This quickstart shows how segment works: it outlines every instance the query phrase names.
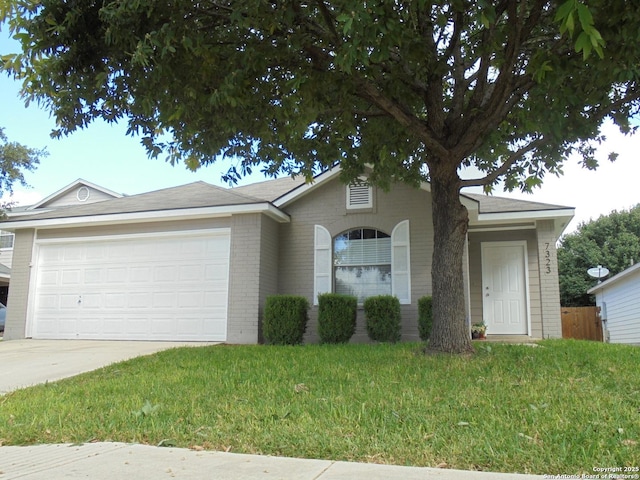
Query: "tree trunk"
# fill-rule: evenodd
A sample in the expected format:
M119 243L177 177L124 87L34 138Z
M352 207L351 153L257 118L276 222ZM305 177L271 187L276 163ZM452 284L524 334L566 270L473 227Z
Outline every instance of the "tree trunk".
M466 207L460 203L460 180L455 167L449 164L430 166L432 203L433 207L434 247L432 269L433 324L428 346L428 351L460 354L472 352L466 307L463 271L463 263L468 227L468 213Z

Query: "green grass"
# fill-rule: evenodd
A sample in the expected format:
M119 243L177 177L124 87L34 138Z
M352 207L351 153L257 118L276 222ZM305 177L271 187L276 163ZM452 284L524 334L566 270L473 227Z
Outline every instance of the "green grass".
M268 346L220 346L175 349L117 364L70 379L18 391L0 398L0 441L5 445L66 442L117 441L195 447L236 452L423 466L446 464L451 468L548 474L593 473L593 467L640 466L640 348L575 341L543 341L540 347L481 343L472 357L423 356L418 344L280 347Z

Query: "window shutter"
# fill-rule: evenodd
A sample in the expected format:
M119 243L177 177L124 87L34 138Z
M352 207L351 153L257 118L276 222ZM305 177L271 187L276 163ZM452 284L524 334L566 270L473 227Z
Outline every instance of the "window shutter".
M347 209L366 208L370 208L373 206L372 199L372 187L363 181L358 183L347 185Z
M327 229L319 225L315 225L314 242L314 293L313 297L314 305L318 305L318 294L330 293L332 286L332 260L331 235Z
M405 220L396 225L392 233L391 238L392 247L391 252L392 294L398 298L401 304L411 304L411 298L410 259L410 246L409 221Z

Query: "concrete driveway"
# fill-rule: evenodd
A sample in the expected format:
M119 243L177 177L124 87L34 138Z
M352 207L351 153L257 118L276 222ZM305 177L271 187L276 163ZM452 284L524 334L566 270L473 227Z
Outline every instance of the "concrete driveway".
M26 339L23 340L0 341L0 395L22 388L41 383L50 382L100 368L107 365L139 356L147 355L175 347L211 345L211 343L177 342L119 341L63 340L38 340Z

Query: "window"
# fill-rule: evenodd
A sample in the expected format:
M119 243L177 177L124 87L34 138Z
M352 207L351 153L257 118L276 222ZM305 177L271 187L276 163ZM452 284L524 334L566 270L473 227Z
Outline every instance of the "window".
M360 304L368 297L378 295L388 295L392 294L391 275L391 239L389 235L381 231L368 228L357 228L339 235L334 240L334 292L356 296Z
M364 227L352 229L333 238L328 230L320 225L315 225L314 254L314 305L318 305L316 295L329 292L346 293L357 296L360 302L370 295L389 294L396 296L402 304L411 304L410 244L409 221L404 220L397 224L390 235L378 230Z
M5 231L0 231L0 249L12 249L14 245L14 237L15 237L14 233Z

